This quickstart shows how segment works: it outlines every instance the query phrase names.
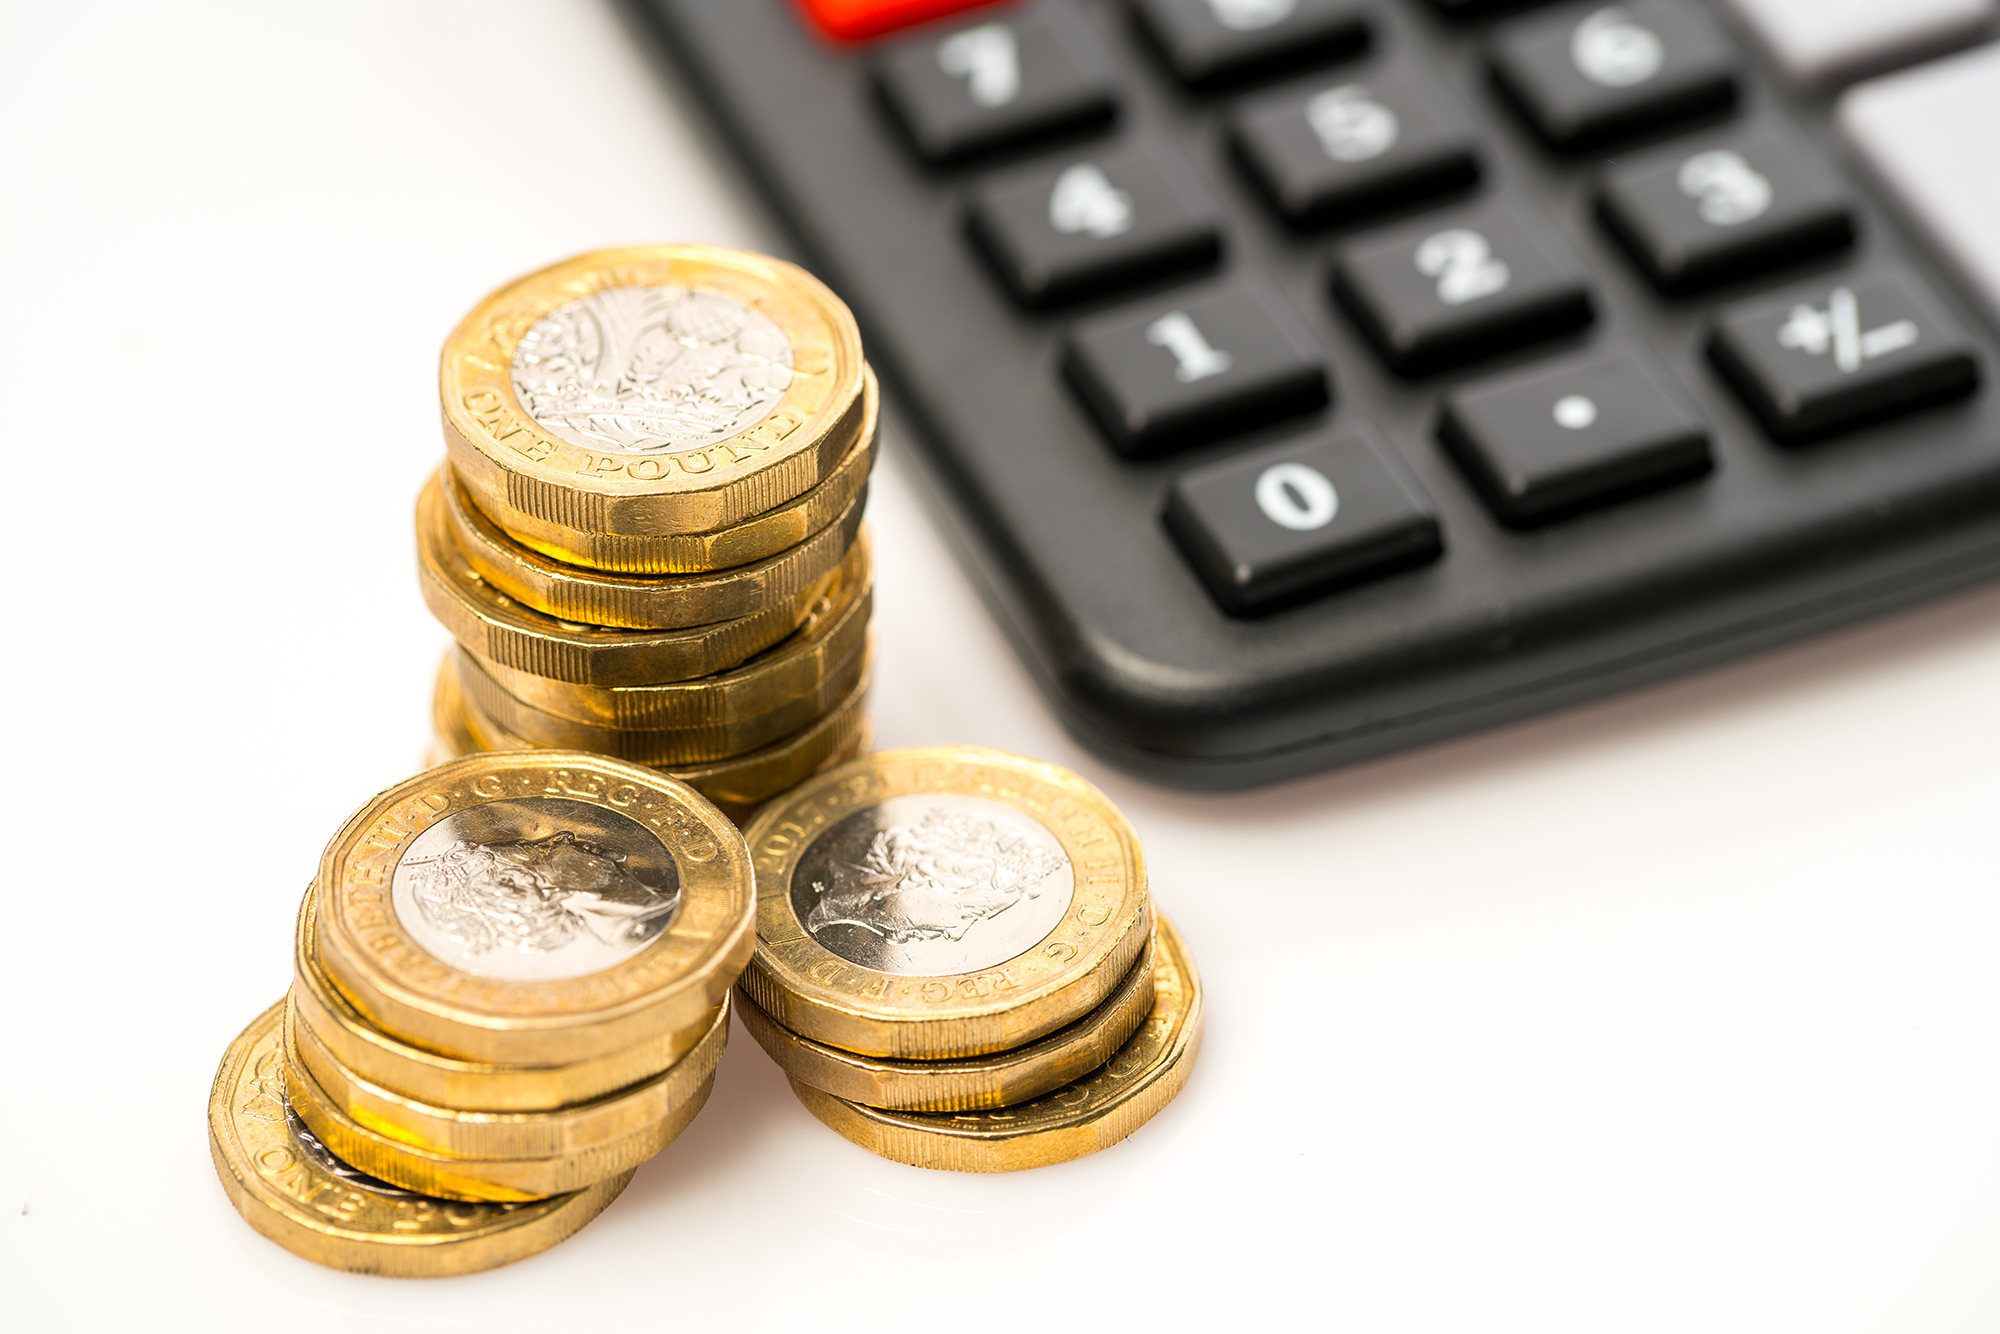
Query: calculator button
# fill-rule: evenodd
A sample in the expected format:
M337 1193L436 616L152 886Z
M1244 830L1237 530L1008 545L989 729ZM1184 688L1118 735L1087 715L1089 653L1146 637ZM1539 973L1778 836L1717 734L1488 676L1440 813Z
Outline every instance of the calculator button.
M1952 264L1995 323L2000 324L2000 204L1994 183L2000 180L2000 44L1984 48L1854 88L1845 95L1836 113L1840 128L1857 155Z
M1709 345L1711 358L1774 437L1787 441L1808 439L1974 390L1978 381L1979 365L1962 331L1913 278L1884 273L1873 277L1828 279L1724 310L1715 322Z
M1529 227L1508 211L1488 207L1455 217L1433 218L1354 242L1337 252L1333 270L1333 291L1393 370L1405 374L1425 374L1507 347L1573 330L1590 323L1594 312L1588 290L1568 254L1554 255Z
M1557 14L1520 20L1502 29L1491 51L1491 69L1498 85L1548 146L1567 151L1597 146L1686 117L1724 110L1734 103L1737 90L1736 57L1720 32L1693 5L1670 6L1657 0L1632 0L1631 4L1566 9Z
M1131 0L1136 17L1175 75L1189 87L1204 88L1339 56L1363 48L1370 36L1366 8L1355 0Z
M1063 159L985 183L975 190L969 218L972 235L1016 298L1026 305L1048 305L1214 261L1221 251L1214 212L1193 183L1141 149L1119 152Z
M1982 41L1995 15L1994 0L1727 0L1743 24L1753 32L1788 78L1805 88L1830 89L1868 74L1884 71Z
M1129 455L1149 455L1203 442L1323 406L1331 395L1325 361L1296 317L1259 288L1232 284L1090 321L1071 331L1065 341L1063 364L1066 376L1119 450Z
M1850 245L1854 236L1853 205L1843 189L1808 168L1773 134L1682 143L1668 151L1610 165L1600 182L1599 214L1658 288L1671 294L1692 291Z
M1260 612L1307 594L1437 558L1442 549L1438 522L1427 499L1373 430L1354 424L1331 434L1323 432L1192 471L1178 479L1170 491L1164 519L1189 560L1222 607L1238 615Z
M1462 389L1448 397L1440 422L1439 437L1498 518L1509 526L1528 527L1710 471L1712 462L1706 429L1665 385L1664 374L1632 354L1615 351Z
M1115 112L1115 96L1107 75L1081 46L1090 39L1079 18L1053 5L1036 12L990 20L943 34L911 38L885 52L874 70L878 91L921 156L934 163L951 162L1048 135L1084 129L1110 121Z
M986 4L991 0L800 0L807 14L825 34L838 40L856 41L883 35L919 23L941 18Z
M1329 79L1305 91L1290 91L1249 100L1231 116L1228 135L1237 160L1284 219L1296 227L1325 225L1472 185L1481 171L1477 151L1464 126L1447 123L1434 114L1405 77L1384 72L1353 80Z

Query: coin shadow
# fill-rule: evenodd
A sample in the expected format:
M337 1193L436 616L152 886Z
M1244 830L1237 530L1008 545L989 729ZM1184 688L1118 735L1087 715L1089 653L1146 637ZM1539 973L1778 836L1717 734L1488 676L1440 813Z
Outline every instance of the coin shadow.
M924 1169L887 1161L829 1132L815 1171L800 1177L794 1206L803 1231L814 1241L900 1258L939 1258L1012 1253L1044 1248L1066 1234L1088 1229L1114 1200L1126 1200L1156 1168L1176 1137L1172 1124L1147 1124L1122 1142L1082 1159L1013 1173L965 1173ZM1053 1217L1047 1205L1051 1197L1065 1200L1063 1211Z
M743 1181L744 1163L768 1151L770 1142L784 1134L783 1123L798 1108L782 1073L770 1062L738 1020L733 1017L730 1041L719 1066L710 1099L688 1129L661 1153L643 1165L614 1208L657 1207L679 1198L728 1187L729 1180Z

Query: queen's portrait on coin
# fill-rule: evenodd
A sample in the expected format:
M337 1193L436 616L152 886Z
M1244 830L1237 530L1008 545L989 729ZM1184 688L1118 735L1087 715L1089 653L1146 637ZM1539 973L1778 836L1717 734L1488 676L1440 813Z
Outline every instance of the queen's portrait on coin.
M854 963L891 972L940 975L992 966L1032 946L1052 929L1070 903L1073 882L1067 856L1048 833L1001 806L961 797L899 799L849 818L817 842L799 867L795 900L804 927L818 942Z
M664 929L679 903L679 891L663 894L628 871L624 854L581 840L566 830L541 839L488 843L459 840L435 858L406 862L416 902L426 922L474 956L499 948L534 954L561 951L585 933L607 947L641 945Z

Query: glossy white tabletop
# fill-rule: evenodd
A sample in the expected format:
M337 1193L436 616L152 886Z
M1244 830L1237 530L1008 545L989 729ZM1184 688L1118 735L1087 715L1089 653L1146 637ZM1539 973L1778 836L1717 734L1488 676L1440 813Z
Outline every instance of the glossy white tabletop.
M1207 1041L1187 1093L1130 1141L1091 1160L1004 1178L929 1173L877 1160L811 1120L740 1028L708 1110L597 1223L551 1254L489 1275L430 1283L354 1278L297 1261L240 1223L211 1173L202 1123L209 1078L231 1037L286 987L292 913L323 843L356 804L418 763L443 633L422 607L412 566L410 506L439 453L433 363L444 332L492 284L574 250L641 239L771 240L609 10L582 0L84 6L12 3L0 9L0 382L6 386L6 928L0 931L0 1320L10 1329L380 1330L617 1329L1330 1328L1392 1332L1981 1331L2000 1323L2000 590L1983 591L1641 694L1281 788L1224 798L1165 793L1105 770L1059 732L914 501L892 447L876 486L880 744L983 742L1074 765L1122 803L1147 843L1158 899L1190 939L1209 994Z

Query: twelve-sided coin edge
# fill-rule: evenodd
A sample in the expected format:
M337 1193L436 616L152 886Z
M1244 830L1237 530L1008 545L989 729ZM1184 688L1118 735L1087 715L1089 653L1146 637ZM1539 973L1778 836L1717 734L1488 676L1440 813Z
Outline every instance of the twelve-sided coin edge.
M583 531L642 534L710 531L740 521L788 501L822 480L841 459L864 418L862 349L850 313L823 284L792 264L717 247L684 245L602 251L581 255L523 277L487 296L448 337L440 361L440 398L448 454L473 493L496 509L510 506ZM534 323L564 306L610 288L673 285L728 296L774 319L792 343L792 382L767 416L738 435L682 450L630 455L590 451L554 435L531 417L516 396L512 380L515 348Z
M592 755L544 750L477 755L429 771L390 789L356 813L329 845L319 866L318 960L329 977L372 1024L448 1054L493 1063L542 1064L605 1053L698 1022L718 1004L753 947L750 877L739 835L724 815L686 785L651 770ZM599 972L527 986L463 972L425 951L402 925L392 901L393 872L409 843L446 816L492 800L542 796L563 798L630 816L662 840L679 870L682 903L669 927L634 956Z
M746 832L757 879L758 946L740 985L770 1018L806 1037L867 1056L940 1059L982 1054L1020 1045L1072 1022L1102 1002L1127 974L1146 941L1150 907L1142 852L1120 813L1088 783L1058 767L974 747L935 747L843 765L803 784L760 814ZM791 901L792 872L818 836L849 815L889 797L928 792L987 797L1025 811L1062 845L1074 872L1075 894L1057 926L1024 952L996 966L948 976L904 977L857 966L818 944L799 922Z

